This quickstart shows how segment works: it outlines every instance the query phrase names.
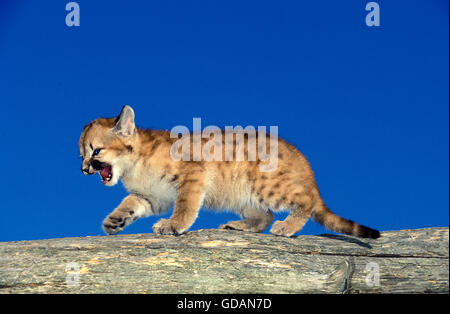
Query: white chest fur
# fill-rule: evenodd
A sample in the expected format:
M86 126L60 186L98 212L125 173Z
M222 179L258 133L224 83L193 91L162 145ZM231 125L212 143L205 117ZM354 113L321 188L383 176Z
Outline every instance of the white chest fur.
M136 166L136 169L122 177L122 181L125 187L130 192L142 196L151 202L153 214L157 215L168 211L176 198L176 191L175 187L165 180L161 180L161 174L155 173L150 173L147 171L143 171Z

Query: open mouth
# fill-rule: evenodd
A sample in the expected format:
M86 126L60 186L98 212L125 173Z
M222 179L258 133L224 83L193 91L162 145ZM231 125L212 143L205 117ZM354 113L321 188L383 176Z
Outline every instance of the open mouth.
M111 165L105 165L100 171L99 169L99 173L102 178L102 182L105 184L106 184L111 181L111 180L113 176L112 169Z

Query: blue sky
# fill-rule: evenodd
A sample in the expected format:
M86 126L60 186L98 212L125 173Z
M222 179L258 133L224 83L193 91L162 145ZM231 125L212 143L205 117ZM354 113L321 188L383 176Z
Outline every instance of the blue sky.
M1 165L0 241L36 239L75 236L102 235L101 222L127 194L122 185L109 188L103 186L98 177L86 177L81 174L77 142L83 126L95 118L116 116L125 103L134 107L138 126L169 130L176 125L192 126L192 117L201 117L203 125L278 126L279 135L300 148L310 161L325 201L337 214L381 230L449 226L449 39L448 1L379 1L381 27L365 26L365 1L205 1L118 1L80 0L80 27L66 27L66 1L42 1L0 0L0 51ZM213 228L237 217L231 213L214 213L203 209L191 229ZM151 226L162 217L150 217L132 224L123 233L151 232ZM320 234L328 231L310 220L299 234ZM276 219L283 219L287 214L277 214Z

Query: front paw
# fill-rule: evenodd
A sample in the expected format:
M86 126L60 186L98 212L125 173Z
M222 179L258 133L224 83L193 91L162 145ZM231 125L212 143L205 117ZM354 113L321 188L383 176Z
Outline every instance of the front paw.
M160 221L156 223L153 227L153 232L157 234L168 235L179 235L183 233L183 231L178 228L175 227L175 226L170 219L161 219Z
M126 210L118 212L114 212L105 218L102 225L104 231L109 235L118 233L124 229L124 228L130 224L136 219L134 216L134 211L132 210Z

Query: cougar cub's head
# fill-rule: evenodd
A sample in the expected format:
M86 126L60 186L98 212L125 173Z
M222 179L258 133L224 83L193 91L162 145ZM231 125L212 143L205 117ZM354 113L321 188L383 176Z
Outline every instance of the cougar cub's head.
M103 183L108 186L112 186L116 184L122 175L133 166L132 154L137 138L137 133L134 121L134 112L132 108L128 106L124 106L120 114L117 118L102 118L95 120L84 127L79 142L80 154L82 158L82 162L81 169L83 174L90 175L99 172Z

